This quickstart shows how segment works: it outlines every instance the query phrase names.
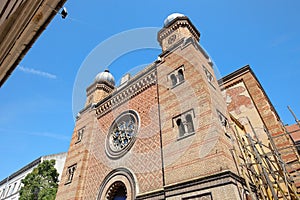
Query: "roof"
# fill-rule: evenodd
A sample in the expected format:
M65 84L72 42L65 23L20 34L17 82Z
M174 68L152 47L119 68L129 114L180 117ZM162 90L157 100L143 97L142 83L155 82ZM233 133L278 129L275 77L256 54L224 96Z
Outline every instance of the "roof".
M272 103L264 89L261 84L257 77L251 68L250 65L245 65L245 66L225 76L218 80L218 83L222 91L223 90L232 86L232 84L226 85L227 83L232 81L233 79L236 84L235 80L236 81L239 81L239 77L243 77L244 75L248 73L254 78L257 83L258 86L264 95L267 100L277 119L279 120L280 118Z
M53 18L58 12L66 0L4 0L0 2L0 87L1 87L31 47Z
M12 174L5 178L1 181L0 180L0 185L2 185L8 181L16 177L32 168L36 166L40 163L41 163L41 158L43 157L40 157L38 158L25 166L20 169Z

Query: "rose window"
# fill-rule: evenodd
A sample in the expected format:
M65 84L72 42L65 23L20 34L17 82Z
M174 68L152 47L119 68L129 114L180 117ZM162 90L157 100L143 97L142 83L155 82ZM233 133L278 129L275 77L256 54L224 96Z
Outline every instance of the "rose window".
M118 117L114 121L111 126L107 139L106 143L107 147L106 149L109 156L113 158L117 158L123 156L131 147L133 145L138 128L138 114L133 111L128 111L124 113L123 113Z

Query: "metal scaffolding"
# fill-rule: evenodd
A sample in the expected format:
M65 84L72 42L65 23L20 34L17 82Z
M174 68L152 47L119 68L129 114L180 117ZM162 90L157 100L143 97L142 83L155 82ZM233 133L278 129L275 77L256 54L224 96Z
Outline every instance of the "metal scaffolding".
M294 182L294 177L290 175L291 169L287 170L289 166L284 162L280 153L280 152L275 144L274 139L266 128L264 128L265 132L268 137L268 144L264 144L258 137L256 132L248 118L248 122L251 128L252 134L239 132L236 126L232 127L232 130L235 136L237 143L237 149L234 149L235 158L239 166L240 173L244 178L249 192L249 196L252 200L257 198L265 200L277 200L281 199L290 200L300 200L299 194L297 194L297 189ZM280 135L283 137L289 137L288 133L285 129L286 133ZM253 193L253 185L256 191ZM291 149L296 147L287 147ZM297 153L298 159L299 163L299 155Z

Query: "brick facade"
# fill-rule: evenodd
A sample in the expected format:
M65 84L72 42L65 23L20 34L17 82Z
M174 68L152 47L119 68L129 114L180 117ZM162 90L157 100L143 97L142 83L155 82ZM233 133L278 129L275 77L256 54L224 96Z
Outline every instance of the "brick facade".
M235 162L230 151L233 147L230 129L220 119L230 120L227 106L215 76L213 66L208 56L199 44L200 34L187 17L181 15L165 26L157 35L163 51L158 60L147 67L120 87L114 89L95 104L87 104L78 117L72 138L62 180L57 195L57 200L80 199L112 199L114 195L122 195L126 192L127 199L226 199L231 200L244 198L246 193L243 179L239 175ZM110 156L110 135L116 119L127 112L136 113L138 129L133 140L125 147L126 151L120 156ZM73 175L69 169L75 165L75 170ZM79 140L78 134L83 132L83 137ZM99 91L104 87L98 87ZM88 96L93 95L90 91Z

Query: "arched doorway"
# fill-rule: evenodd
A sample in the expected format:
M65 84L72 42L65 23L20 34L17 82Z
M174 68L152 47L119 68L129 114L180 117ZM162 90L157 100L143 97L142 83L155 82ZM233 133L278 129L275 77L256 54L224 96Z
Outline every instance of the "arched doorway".
M97 199L98 200L133 200L135 199L136 191L136 183L133 175L128 169L122 168L118 168L111 171L102 182L99 189L99 193Z
M126 186L121 181L117 181L115 182L111 185L111 186L108 191L107 198L109 200L126 200L127 198L127 193Z

